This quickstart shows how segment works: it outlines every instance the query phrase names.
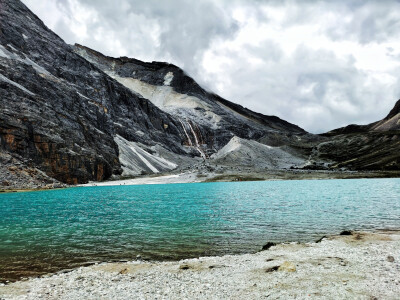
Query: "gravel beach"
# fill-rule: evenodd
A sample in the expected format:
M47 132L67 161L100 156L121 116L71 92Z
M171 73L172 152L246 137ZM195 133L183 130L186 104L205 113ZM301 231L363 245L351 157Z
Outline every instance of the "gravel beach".
M279 244L259 253L233 256L208 257L184 260L176 262L150 262L138 261L119 263L104 263L38 278L34 278L0 286L0 299L7 299L400 299L400 231L380 231L374 233L356 232L349 235L341 235L324 238L321 242L301 244L297 243Z

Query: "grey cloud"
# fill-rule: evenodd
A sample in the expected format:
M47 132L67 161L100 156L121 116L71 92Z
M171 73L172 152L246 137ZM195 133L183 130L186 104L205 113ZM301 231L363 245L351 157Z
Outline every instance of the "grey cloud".
M331 13L338 16L337 22L321 29L325 34L334 40L355 40L363 44L367 44L373 42L384 42L390 37L400 37L400 2L395 0L375 1L345 0L340 0L336 1L303 1L301 5L291 1L285 1L283 2L287 11L285 23L288 26L296 26L314 21L318 22L321 15Z
M390 37L400 37L400 2L393 2L389 5L382 5L382 3L376 2L374 3L366 3L352 11L346 12L350 15L351 13L350 21L328 29L328 33L332 38L339 39L351 39L356 38L361 43L366 44L372 42L385 42Z
M234 84L222 94L227 98L246 106L266 114L274 114L301 126L313 132L324 132L340 126L344 126L350 123L359 123L364 124L376 119L378 115L383 117L394 102L394 98L387 97L388 92L387 87L377 84L371 88L364 86L368 78L366 73L358 70L354 65L354 60L351 56L346 60L338 59L334 53L329 51L315 50L302 46L297 49L292 57L284 57L272 64L268 59L254 67L250 67L241 57L242 53L230 53L231 59L237 63L228 71ZM210 80L219 81L218 77ZM276 52L277 48L271 51Z
M124 55L140 56L144 53L152 55L154 59L168 59L186 69L191 73L196 73L196 68L197 61L213 40L219 38L231 38L239 28L227 10L211 1L193 1L185 0L165 1L147 0L149 1L133 0L104 1L98 0L81 0L80 3L87 9L96 11L98 18L87 24L92 34L101 30L112 31L128 53ZM59 0L59 4L67 14L72 12L67 2ZM94 40L89 38L86 42L89 47L97 44ZM157 34L157 41L148 35ZM106 39L103 44L114 42Z

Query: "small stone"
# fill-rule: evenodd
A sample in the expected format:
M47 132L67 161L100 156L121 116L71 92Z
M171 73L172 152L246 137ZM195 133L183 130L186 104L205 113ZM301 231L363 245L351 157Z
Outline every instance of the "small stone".
M277 266L273 266L266 269L265 270L266 274L267 273L273 272L279 270L280 266L278 264Z
M341 236L346 235L352 235L352 231L348 230L345 230L341 232L340 235L343 235Z
M190 269L191 267L190 266L186 264L183 264L179 266L179 269L184 270Z
M267 250L273 246L276 246L276 243L270 242L266 243L262 248L262 250Z
M387 256L387 261L390 262L394 262L395 260L393 256Z
M296 270L296 266L291 262L285 261L280 267L279 265L278 271L293 272L297 271Z
M120 274L127 274L128 273L128 269L126 268L122 269L119 273Z

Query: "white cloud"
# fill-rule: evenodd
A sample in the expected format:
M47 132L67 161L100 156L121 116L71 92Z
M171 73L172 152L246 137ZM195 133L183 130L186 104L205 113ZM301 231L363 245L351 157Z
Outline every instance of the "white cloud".
M368 123L384 117L399 97L400 86L397 74L400 67L400 3L396 1L343 1L261 1L224 0L218 1L204 0L195 2L187 0L162 1L118 0L114 1L98 0L23 0L46 24L69 43L78 42L111 56L129 56L148 61L154 60L169 61L182 67L199 82L227 99L268 115L276 115L300 126L311 132L321 132L352 123Z

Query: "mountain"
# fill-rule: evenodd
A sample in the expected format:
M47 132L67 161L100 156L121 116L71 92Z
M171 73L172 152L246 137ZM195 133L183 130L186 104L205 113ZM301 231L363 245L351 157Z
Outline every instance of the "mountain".
M366 125L350 125L322 134L329 139L320 144L315 147L311 156L311 160L319 161L323 160L332 162L332 168L344 168L354 170L400 170L400 99L387 116L382 120Z
M279 152L290 152L296 163L307 158L315 142L324 138L308 133L299 127L274 116L266 116L247 109L206 91L181 69L171 64L158 62L146 63L135 59L107 57L95 51L80 45L70 46L54 33L19 0L0 0L0 154L0 184L7 185L34 186L39 179L49 184L60 182L71 184L83 183L93 180L100 181L113 177L167 172L173 169L186 168L205 160L209 160L236 137L244 144L253 141L264 150L258 152L268 156L271 166L282 166L280 155L274 163L276 152L265 152L265 146L282 148ZM31 173L40 174L35 180ZM17 165L17 169L11 167Z
M268 116L257 113L233 103L203 89L188 75L181 69L174 65L161 62L148 63L127 57L115 58L107 57L96 51L81 45L75 44L75 52L90 62L133 92L149 100L160 109L174 117L180 122L182 131L185 139L184 144L188 146L194 146L201 155L207 158L229 142L235 136L245 139L256 140L262 140L274 135L276 142L283 144L291 140L297 141L299 137L313 139L311 135L299 127L275 116Z
M356 133L360 133L371 132L375 131L378 132L382 132L396 130L400 130L400 99L395 104L393 108L386 117L379 121L377 121L367 125L359 125L353 124L340 128L330 131L324 134L326 136L334 136L339 134Z
M377 131L383 131L400 130L400 100L398 100L393 108L385 118L380 121L377 122L370 125L370 130Z
M113 174L121 174L122 170L119 158L119 149L115 139L117 135L134 142L154 146L160 143L168 151L178 154L187 154L181 146L182 138L178 127L180 123L147 100L130 91L74 52L72 48L50 30L24 5L19 1L11 0L1 0L0 18L1 22L0 45L0 135L2 151L8 153L25 165L36 167L57 180L68 183L82 183L91 180L105 180Z

